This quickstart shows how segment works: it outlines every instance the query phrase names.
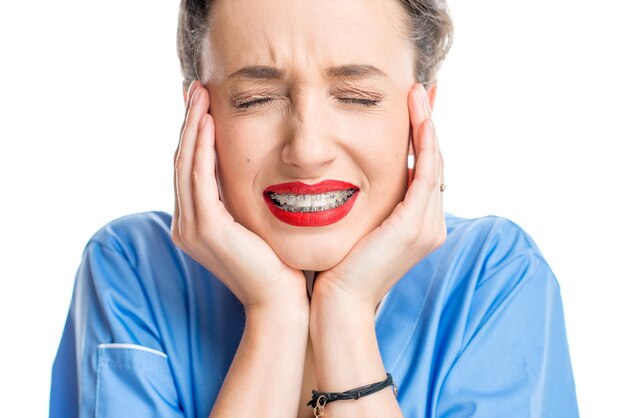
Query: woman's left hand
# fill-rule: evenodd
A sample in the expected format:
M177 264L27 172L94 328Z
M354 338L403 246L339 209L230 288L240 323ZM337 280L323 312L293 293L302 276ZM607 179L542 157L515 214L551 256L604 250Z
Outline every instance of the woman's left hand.
M332 299L332 304L339 303L353 307L363 308L373 314L377 305L389 289L413 266L445 242L446 230L442 199L443 169L443 161L439 148L433 124L430 118L431 113L427 95L423 85L414 85L408 96L408 104L412 130L412 140L416 153L415 170L403 201L397 205L390 216L377 228L360 240L345 258L335 267L318 275L313 292L312 303Z

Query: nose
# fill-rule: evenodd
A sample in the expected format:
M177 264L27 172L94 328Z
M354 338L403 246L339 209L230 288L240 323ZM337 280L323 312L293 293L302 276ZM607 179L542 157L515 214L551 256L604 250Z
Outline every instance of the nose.
M330 120L325 113L322 105L315 105L312 100L301 100L292 109L289 121L290 126L288 137L283 146L281 154L282 162L287 165L295 176L303 178L314 178L322 176L324 172L337 157L336 141L333 137Z

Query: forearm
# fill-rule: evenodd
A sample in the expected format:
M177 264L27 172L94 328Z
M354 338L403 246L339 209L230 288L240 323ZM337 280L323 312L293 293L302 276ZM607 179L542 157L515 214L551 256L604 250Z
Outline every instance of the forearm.
M297 416L298 404L300 397L308 332L308 307L288 310L284 307L275 307L271 311L261 310L247 312L245 329L240 344L210 416L231 418L256 416L293 417Z
M381 381L387 377L376 339L374 309L359 304L347 299L324 296L317 299L313 298L311 306L310 333L316 360L317 390L324 392L340 392ZM384 418L393 417L402 417L402 413L396 400L392 388L388 387L378 392L361 398L357 401L337 401L325 406L325 416L346 418L353 417L365 418L370 417Z

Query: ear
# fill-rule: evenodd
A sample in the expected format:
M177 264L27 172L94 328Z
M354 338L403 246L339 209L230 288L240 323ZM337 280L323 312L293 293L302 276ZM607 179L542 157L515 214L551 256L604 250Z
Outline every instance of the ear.
M435 108L434 107L436 99L438 85L437 82L433 82L435 83L431 84L427 91L428 98L431 111Z

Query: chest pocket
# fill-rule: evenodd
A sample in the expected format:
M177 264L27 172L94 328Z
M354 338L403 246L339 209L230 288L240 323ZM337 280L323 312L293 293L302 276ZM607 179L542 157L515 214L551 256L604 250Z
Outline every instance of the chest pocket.
M124 416L145 417L173 417L180 418L184 416L180 409L176 390L169 366L166 354L149 348L130 344L101 344L98 348L97 373L95 412L95 418L104 418Z

